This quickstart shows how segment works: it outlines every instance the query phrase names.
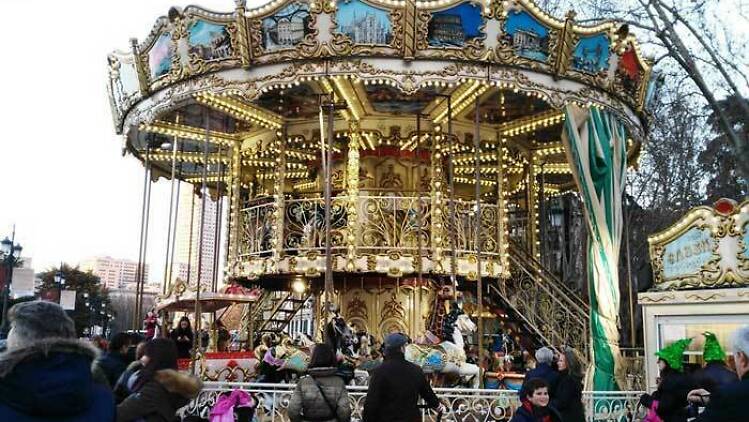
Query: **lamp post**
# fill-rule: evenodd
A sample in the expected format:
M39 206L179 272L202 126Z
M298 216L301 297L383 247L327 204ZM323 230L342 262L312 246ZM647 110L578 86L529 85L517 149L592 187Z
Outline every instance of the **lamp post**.
M7 326L8 298L13 275L13 269L18 262L23 248L15 242L15 228L14 226L11 239L6 238L0 242L0 254L2 257L2 265L7 271L7 276L3 291L3 301L2 322L0 325L0 331L3 335L7 334Z

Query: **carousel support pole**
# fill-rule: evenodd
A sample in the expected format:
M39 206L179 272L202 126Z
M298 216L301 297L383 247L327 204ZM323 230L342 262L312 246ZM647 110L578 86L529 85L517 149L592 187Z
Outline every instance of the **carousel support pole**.
M197 274L195 301L195 320L196 332L194 338L193 358L191 364L193 374L196 374L195 358L199 349L201 342L202 314L202 308L200 300L200 296L202 285L203 249L203 245L205 234L205 217L207 194L207 169L209 141L209 118L206 114L204 149L204 153L201 188L201 214L199 232Z
M422 204L422 200L421 181L415 179L417 187L417 214L416 218L418 223L418 227L416 231L417 251L417 260L416 264L418 273L418 283L415 290L414 299L415 324L414 327L415 334L418 334L418 330L423 330L422 294L423 276L422 240L421 235L424 224L423 217L425 208ZM417 162L419 162L418 153L421 140L421 120L422 114L418 112L416 126L417 137L415 150L417 158Z
M431 214L431 249L434 265L434 272L439 274L444 272L442 261L444 226L444 217L442 213L443 189L443 157L440 143L442 139L441 127L436 125L431 141L431 180L430 184Z
M276 273L279 272L279 263L283 255L284 236L285 226L284 228L285 200L284 193L286 174L286 158L285 154L286 142L286 125L282 129L277 131L275 142L276 155L275 162L278 172L273 185L273 192L275 203L275 207L273 215L273 236L272 240L273 244L273 267L272 272Z
M448 171L449 183L450 205L449 209L451 226L450 231L451 263L451 280L453 287L453 300L457 302L457 291L458 287L457 276L457 230L455 185L454 176L454 156L456 148L452 127L452 107L451 96L447 96L448 117L448 146L449 150Z
M150 203L151 187L150 178L151 174L150 163L150 147L149 140L146 138L146 155L145 160L144 183L142 210L138 266L136 276L135 313L133 323L133 330L138 330L142 321L140 317L142 304L142 295L143 291L142 286L145 276L144 272L145 262L147 254L148 230L150 211Z
M509 247L508 243L509 239L506 193L507 179L505 173L507 151L506 144L507 138L501 137L498 142L497 161L497 196L498 220L497 224L498 232L498 237L497 235L500 256L501 268L501 278L506 279L510 277L509 266Z
M549 255L549 248L547 230L546 210L547 206L546 201L546 184L544 167L547 162L543 161L539 164L540 174L539 190L537 200L539 212L538 223L539 230L538 231L540 236L538 240L542 243L537 253L540 253L541 260L539 260L545 268L550 268L548 257Z
M229 212L227 212L227 232L228 258L226 262L225 277L231 276L234 269L238 262L238 254L240 242L241 224L240 218L241 198L241 141L236 141L232 147L231 152L232 156L231 160L230 181L229 186L230 190L229 199Z
M346 240L347 248L347 259L346 270L349 272L355 272L356 247L358 236L359 225L357 209L358 208L359 186L360 157L359 152L360 145L359 122L352 121L349 125L349 136L347 166L347 192L348 196L347 207L347 236Z
M478 96L475 103L474 136L475 164L475 179L474 183L476 204L475 213L476 211L475 233L474 237L476 253L476 261L477 267L476 271L477 279L477 298L478 320L478 363L480 368L482 364L484 328L483 321L483 294L481 248L481 227L482 223L481 206L481 172L480 111L480 99ZM483 385L483 378L479 381Z
M528 220L527 227L528 251L535 259L539 258L538 241L538 200L536 190L536 162L533 151L528 154L528 170L526 187L527 197L527 215Z
M332 208L331 185L332 147L334 136L334 115L336 110L346 108L346 104L336 104L333 97L331 95L328 102L323 105L323 108L327 109L327 118L328 124L327 145L321 135L322 146L323 148L322 152L324 168L324 183L325 231L325 270L324 293L325 297L324 306L324 314L327 320L333 300L334 287L332 269L331 232L331 212Z
M247 306L248 311L246 316L249 318L248 325L247 341L248 347L248 351L252 351L254 348L254 319L253 317L254 305L251 301Z
M179 139L176 135L173 139L172 154L170 192L169 217L167 231L166 249L165 258L164 273L162 285L162 295L165 295L168 289L170 282L170 252L172 244L171 240L174 215L175 194L176 176L176 161ZM178 124L180 123L180 116L178 113L174 121ZM176 223L175 226L175 232L176 230Z

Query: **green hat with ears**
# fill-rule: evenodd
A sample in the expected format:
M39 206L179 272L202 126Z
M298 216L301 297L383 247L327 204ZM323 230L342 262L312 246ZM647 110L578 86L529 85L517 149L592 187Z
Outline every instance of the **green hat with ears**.
M703 335L706 339L705 341L703 353L703 358L706 362L721 361L725 361L726 355L719 342L715 334L711 332L704 332Z
M677 341L657 352L656 356L663 360L673 369L678 371L682 371L682 355L692 340L691 338L685 338Z

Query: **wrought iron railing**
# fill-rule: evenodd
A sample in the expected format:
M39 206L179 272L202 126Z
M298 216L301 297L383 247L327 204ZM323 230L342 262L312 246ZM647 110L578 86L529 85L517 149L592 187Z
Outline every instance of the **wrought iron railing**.
M356 221L357 233L354 247L362 254L386 254L396 252L416 255L420 250L422 256L432 256L432 205L430 196L361 195L356 200ZM301 255L313 251L325 253L325 210L323 197L313 197L285 199L282 230L275 231L276 224L274 215L277 205L271 198L266 197L253 200L241 210L240 257L267 257L273 252L274 236L281 236L281 243L284 255ZM481 202L481 219L476 216L476 202L457 199L455 203L455 220L449 215L451 200L443 201L440 215L443 221L444 230L455 234L455 251L457 256L474 255L476 251L476 226L480 224L480 246L482 256L497 256L501 255L498 208L496 204ZM349 196L337 196L332 198L331 219L331 242L333 253L339 253L347 248L346 240L351 222L347 210ZM442 254L448 257L451 253L450 236L443 236Z
M510 265L513 277L496 285L490 284L489 289L500 296L514 311L517 316L525 323L526 327L548 345L553 346L570 345L587 357L588 352L588 321L589 307L576 295L563 287L562 283L543 269L541 265L528 256L524 250L515 246L510 248Z
M509 421L520 403L516 392L508 390L466 389L436 388L435 391L447 409L447 413L443 415L442 421L449 422L490 422ZM251 393L258 401L256 420L260 422L288 422L287 408L295 386L290 384L220 383L208 381L196 399L180 410L180 416L195 416L207 419L211 409L221 394L229 392L234 389L240 389ZM644 411L636 406L642 393L636 390L626 392L583 392L583 401L587 422L631 422L643 420ZM351 405L353 422L361 421L367 391L367 387L353 387L347 387ZM436 421L436 415L434 411L424 411L424 421Z

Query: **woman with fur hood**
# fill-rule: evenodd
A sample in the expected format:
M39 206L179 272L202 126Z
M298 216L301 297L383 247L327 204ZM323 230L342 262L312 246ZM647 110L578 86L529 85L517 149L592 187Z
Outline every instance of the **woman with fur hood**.
M92 364L100 353L89 342L77 340L73 322L59 305L50 302L32 301L17 304L10 309L8 317L11 325L7 340L7 351L0 355L0 421L29 422L59 421L66 422L110 422L114 420L115 409L113 399L103 375L98 381L92 372Z
M308 375L300 379L288 405L288 416L292 422L349 422L351 418L351 411L348 394L343 379L336 375L337 369L336 353L329 345L322 343L314 345L308 371Z
M141 360L144 364L143 368L135 375L136 379L133 385L133 393L117 406L117 422L143 421L148 422L171 422L177 420L176 411L187 404L198 394L202 387L202 383L196 378L177 372L177 349L173 341L169 339L160 338L149 341L145 346L144 355Z

